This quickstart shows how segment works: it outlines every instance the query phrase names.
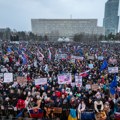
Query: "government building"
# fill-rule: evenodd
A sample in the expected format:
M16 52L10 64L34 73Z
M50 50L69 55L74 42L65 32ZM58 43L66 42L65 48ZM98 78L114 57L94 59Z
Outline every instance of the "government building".
M76 34L84 33L85 34L91 34L104 35L105 33L105 31L103 27L99 27L97 24L97 19L33 19L31 20L32 32L38 35L45 36L43 35L51 36L68 37L72 37Z

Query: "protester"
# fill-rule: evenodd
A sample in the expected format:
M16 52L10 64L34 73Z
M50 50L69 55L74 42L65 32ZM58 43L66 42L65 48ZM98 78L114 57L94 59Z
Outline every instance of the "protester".
M120 110L120 92L119 88L120 84L119 78L120 56L120 44L111 43L113 44L107 43L94 42L88 43L89 42L79 43L74 42L68 43L45 42L39 43L30 43L26 44L23 42L18 43L20 44L3 43L3 47L2 54L0 54L0 94L1 116L5 116L5 112L8 106L12 106L12 110L8 110L8 117L11 113L15 118L21 117L25 117L26 114L30 117L30 115L35 116L34 112L43 118L52 119L56 117L57 119L66 120L69 118L69 120L73 117L81 119L79 114L91 111L93 115L100 112L104 112L108 116L112 116L115 112ZM73 113L74 113L74 117L69 115ZM29 111L28 107L29 108L34 111ZM55 109L57 113L53 110ZM98 107L100 104L100 108ZM62 110L58 108L62 108Z

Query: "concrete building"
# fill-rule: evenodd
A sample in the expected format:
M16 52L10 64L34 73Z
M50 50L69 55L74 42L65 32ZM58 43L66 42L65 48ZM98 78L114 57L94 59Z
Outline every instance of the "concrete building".
M119 6L119 0L108 0L105 5L105 11L103 25L105 28L105 34L107 35L111 33L116 34L118 31L119 18L118 14Z
M84 33L91 34L95 34L102 35L100 34L104 35L105 31L103 27L98 27L97 24L97 19L33 19L31 20L32 32L38 35L40 35L45 36L43 35L52 36L67 37L71 37L75 35L76 34Z

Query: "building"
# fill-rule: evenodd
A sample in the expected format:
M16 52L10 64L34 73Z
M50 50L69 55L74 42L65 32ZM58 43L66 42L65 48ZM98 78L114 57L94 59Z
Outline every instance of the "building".
M40 35L45 36L43 35L51 36L68 37L72 37L76 34L84 33L91 34L104 35L105 32L103 27L98 27L97 24L97 19L33 19L31 20L32 32L38 35Z
M109 33L116 34L118 32L119 18L118 14L119 6L119 0L108 0L105 5L105 12L104 16L103 25L105 28L105 33L106 35L111 34Z

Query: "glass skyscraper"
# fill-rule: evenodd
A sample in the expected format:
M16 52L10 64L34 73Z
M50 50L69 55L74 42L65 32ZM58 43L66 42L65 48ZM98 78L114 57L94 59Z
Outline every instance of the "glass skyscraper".
M108 0L105 5L105 12L104 16L103 25L105 28L105 33L106 35L111 34L109 33L116 34L118 32L119 18L118 14L119 6L119 0Z

